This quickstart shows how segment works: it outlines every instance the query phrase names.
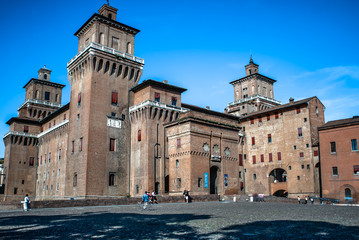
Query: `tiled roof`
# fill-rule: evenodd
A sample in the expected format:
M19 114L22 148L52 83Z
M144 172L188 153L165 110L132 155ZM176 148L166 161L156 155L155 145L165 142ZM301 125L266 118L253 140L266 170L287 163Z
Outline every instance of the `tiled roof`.
M355 116L351 118L337 120L331 121L328 122L321 127L318 128L318 130L322 130L332 128L336 128L351 125L355 125L359 124L359 116Z

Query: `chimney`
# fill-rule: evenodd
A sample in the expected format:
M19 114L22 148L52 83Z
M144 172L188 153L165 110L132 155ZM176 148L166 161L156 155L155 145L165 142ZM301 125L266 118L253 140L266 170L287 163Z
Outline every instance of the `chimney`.
M210 110L210 107L208 106L205 107L207 108L205 109Z
M289 103L293 103L294 102L294 98L290 97L292 98L289 98Z
M168 81L167 80L163 80L163 83L168 84Z

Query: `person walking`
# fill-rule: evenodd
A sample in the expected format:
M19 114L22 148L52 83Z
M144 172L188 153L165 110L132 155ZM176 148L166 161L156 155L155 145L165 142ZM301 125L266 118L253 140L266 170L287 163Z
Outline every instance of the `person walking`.
M314 204L314 198L312 197L310 198L311 204Z
M184 194L185 202L188 203L189 203L189 191L185 190Z
M142 198L143 205L143 209L146 209L147 208L148 200L149 202L149 197L147 193L147 191L145 191L145 193Z
M28 211L30 207L29 208L30 204L30 200L28 196L28 195L27 193L24 199L23 205L24 209L24 211Z
M301 201L301 200L299 196L298 196L297 200L298 198L298 202L300 205Z

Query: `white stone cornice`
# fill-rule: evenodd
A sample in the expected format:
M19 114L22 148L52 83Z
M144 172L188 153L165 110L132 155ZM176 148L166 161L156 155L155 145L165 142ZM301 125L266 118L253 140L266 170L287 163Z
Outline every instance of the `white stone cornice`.
M66 125L69 121L67 118L66 120L65 120L58 124L50 128L45 131L44 131L37 135L38 139L39 138L59 128L62 126Z
M141 103L130 107L129 109L130 113L131 113L146 106L151 106L160 108L173 111L179 112L183 113L189 111L189 109L176 106L163 103L150 100L147 100Z
M10 135L21 136L26 137L39 138L61 127L67 124L70 121L67 119L62 122L50 128L45 131L38 134L33 134L22 132L13 131L9 131L9 132L5 134L3 138L5 139L6 137Z

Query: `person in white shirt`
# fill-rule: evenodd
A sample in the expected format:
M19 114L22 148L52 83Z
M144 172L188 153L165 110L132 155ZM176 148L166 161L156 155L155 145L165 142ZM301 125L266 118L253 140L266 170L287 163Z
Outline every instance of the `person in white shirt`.
M28 196L28 195L27 193L24 199L23 205L24 209L24 211L28 211L29 209L30 200Z

